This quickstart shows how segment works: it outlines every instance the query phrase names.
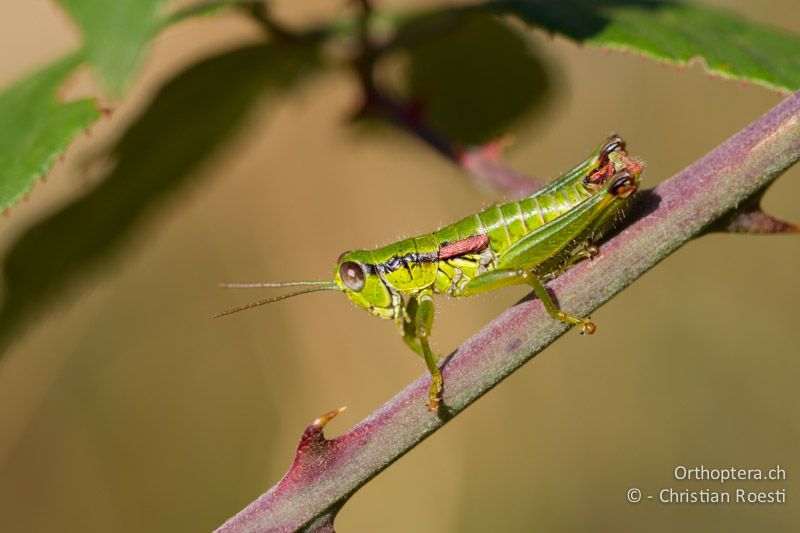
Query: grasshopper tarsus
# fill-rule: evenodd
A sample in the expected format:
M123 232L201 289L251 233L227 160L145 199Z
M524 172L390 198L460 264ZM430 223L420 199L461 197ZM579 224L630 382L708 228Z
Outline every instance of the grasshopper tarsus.
M429 393L428 399L426 403L428 411L432 413L438 412L440 407L440 399L438 394L432 390Z
M581 334L591 335L596 332L596 325L587 318L581 325Z

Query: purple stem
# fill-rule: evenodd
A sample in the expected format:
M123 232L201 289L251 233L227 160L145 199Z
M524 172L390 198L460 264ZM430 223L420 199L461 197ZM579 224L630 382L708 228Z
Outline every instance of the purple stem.
M365 94L365 111L372 111L400 128L405 132L413 135L433 149L463 169L477 181L515 197L521 197L529 195L541 188L542 184L515 171L503 163L500 157L505 140L501 138L479 146L460 146L437 130L424 120L421 111L418 107L397 101L378 89L370 82L363 81L371 74L367 73L361 75L362 89Z
M293 466L280 482L224 524L218 531L294 531L300 528L317 531L332 531L333 516L355 491L564 333L567 327L549 317L538 300L528 300L509 309L460 347L444 364L446 417L429 414L425 405L429 383L428 374L415 381L346 434L332 440L323 439L322 426L335 412L315 421L304 433ZM582 262L549 285L563 307L581 316L590 313L690 239L701 234L714 223L764 190L773 180L800 158L800 93L794 94L711 152L641 198L642 216L601 247L601 253L592 261Z

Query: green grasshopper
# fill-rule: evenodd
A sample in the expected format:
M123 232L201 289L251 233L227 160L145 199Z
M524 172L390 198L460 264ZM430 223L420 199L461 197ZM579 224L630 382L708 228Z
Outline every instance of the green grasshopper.
M431 233L407 239L375 249L348 251L338 257L332 281L295 281L280 283L226 284L227 287L276 287L305 286L301 290L244 305L218 314L222 316L309 292L332 290L344 292L354 304L381 318L394 320L406 344L423 358L432 379L427 404L431 411L438 411L443 385L442 376L429 343L434 315L433 294L442 294L454 297L469 296L516 284L528 284L553 318L568 324L581 326L581 333L592 334L596 328L589 318L570 315L561 310L544 287L545 282L556 277L580 260L593 257L598 251L596 244L602 233L614 224L638 187L642 164L627 157L624 140L613 135L586 159L539 191L524 199L490 207Z

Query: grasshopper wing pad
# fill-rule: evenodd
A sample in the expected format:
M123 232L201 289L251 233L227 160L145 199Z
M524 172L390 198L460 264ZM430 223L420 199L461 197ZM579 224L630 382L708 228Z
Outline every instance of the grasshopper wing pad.
M497 268L502 269L513 268L527 270L531 270L551 259L561 252L577 244L584 232L591 227L594 221L592 214L597 212L599 204L607 200L606 195L599 194L564 215L537 229L515 243L505 251L498 261Z

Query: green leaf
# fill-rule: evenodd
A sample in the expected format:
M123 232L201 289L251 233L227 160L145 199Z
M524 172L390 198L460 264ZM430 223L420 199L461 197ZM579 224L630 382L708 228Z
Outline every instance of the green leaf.
M800 89L800 37L774 29L763 27L724 11L699 6L661 0L499 0L476 7L498 13L515 14L524 21L593 45L622 49L641 54L663 61L684 65L695 59L701 59L708 72L729 78L745 80L772 88L793 91Z
M163 27L180 23L190 18L217 15L219 12L230 9L244 9L264 5L262 0L209 0L205 1L201 1L189 5L169 14L162 22Z
M85 130L99 117L99 111L92 100L82 100L66 103L59 102L56 97L56 91L81 61L81 57L74 55L63 59L40 71L18 82L0 93L0 211L4 211L26 196L38 180L47 173L55 161L76 135Z
M85 38L84 47L86 59L95 67L113 93L120 93L129 80L147 44L162 25L162 8L167 0L117 0L105 2L94 0L57 0L71 15L80 28Z
M316 50L296 45L289 50L263 44L244 47L213 57L193 66L166 84L145 111L124 134L110 153L118 162L97 188L28 230L11 248L4 263L6 290L0 314L0 346L6 346L21 326L49 303L63 300L61 291L71 283L88 276L90 271L142 223L169 193L187 185L197 175L195 171L214 154L219 147L237 131L255 105L263 97L294 85L318 65Z

